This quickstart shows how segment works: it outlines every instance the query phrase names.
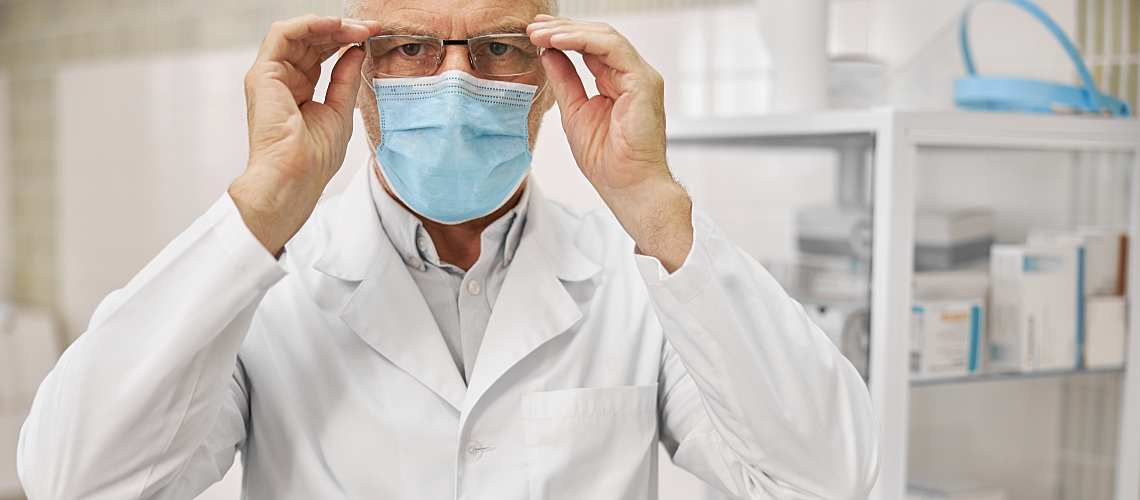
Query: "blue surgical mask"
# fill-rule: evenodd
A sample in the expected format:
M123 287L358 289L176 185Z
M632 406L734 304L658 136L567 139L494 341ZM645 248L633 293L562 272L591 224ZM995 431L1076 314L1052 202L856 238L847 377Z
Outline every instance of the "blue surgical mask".
M374 79L373 84L380 114L381 140L376 150L376 157L382 174L392 192L409 208L423 217L445 224L458 224L489 215L504 205L520 186L529 171L532 159L529 143L529 111L538 87L523 84L479 79L461 71L449 71L437 76L413 78Z

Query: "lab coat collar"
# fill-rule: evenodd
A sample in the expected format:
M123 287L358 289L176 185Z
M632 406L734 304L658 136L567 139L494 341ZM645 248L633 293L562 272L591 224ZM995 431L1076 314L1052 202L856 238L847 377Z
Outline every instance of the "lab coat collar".
M319 271L352 284L344 295L332 301L330 308L371 348L437 394L457 410L461 410L466 388L428 306L400 256L384 232L367 184L373 179L369 168L362 168L343 195L340 202L328 214L329 231L325 234L325 251L313 266Z
M363 281L378 255L383 245L390 245L384 232L370 194L371 168L364 164L356 173L337 203L330 208L326 224L328 228L324 235L323 251L314 264L314 268L323 273L347 281Z
M369 163L360 167L339 202L330 213L327 241L324 250L313 266L322 273L348 281L362 281L377 257L382 246L393 246L383 230L368 184L375 180ZM551 259L550 266L558 277L568 281L582 281L591 277L600 270L595 262L581 252L569 231L577 228L564 227L533 178L528 181L528 192L524 199L528 204L526 211L529 223L525 224L521 239L537 239L542 251ZM519 236L508 235L508 240Z
M488 324L469 385L465 387L427 305L399 255L383 231L368 185L374 180L367 165L359 171L337 205L329 208L323 252L313 265L321 273L356 284L339 308L340 317L370 346L461 411L464 419L490 387L528 354L569 329L582 318L584 304L579 304L565 287L570 283L587 281L599 273L602 267L580 250L574 237L579 223L569 216L559 216L531 178L527 223Z
M578 230L578 223L569 217L558 217L552 204L547 203L536 183L531 178L529 215L516 256L508 271L484 336L467 389L464 412L461 417L461 428L480 400L512 367L538 348L568 331L581 320L586 304L580 302L566 288L571 283L588 281L600 272L601 267L581 251L574 240L572 231ZM593 294L580 294L587 297Z

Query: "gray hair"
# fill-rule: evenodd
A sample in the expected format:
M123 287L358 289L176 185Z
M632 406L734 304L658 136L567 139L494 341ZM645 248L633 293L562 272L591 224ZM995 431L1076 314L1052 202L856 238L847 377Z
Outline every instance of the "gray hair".
M363 5L367 0L343 0L343 15L346 17L356 17L361 10ZM557 15L559 10L559 0L536 0L542 7L545 12L553 15Z

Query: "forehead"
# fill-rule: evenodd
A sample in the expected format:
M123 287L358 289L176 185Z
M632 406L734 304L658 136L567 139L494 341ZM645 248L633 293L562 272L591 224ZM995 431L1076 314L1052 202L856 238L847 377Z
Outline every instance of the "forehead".
M366 12L369 18L380 21L383 27L383 32L389 34L420 34L437 36L443 38L466 38L482 34L509 32L525 32L526 25L540 12L540 0L369 0Z

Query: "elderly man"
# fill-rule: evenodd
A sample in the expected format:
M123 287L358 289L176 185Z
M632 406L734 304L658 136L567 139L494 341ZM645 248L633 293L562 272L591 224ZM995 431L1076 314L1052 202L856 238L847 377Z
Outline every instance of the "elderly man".
M368 0L353 6L350 19L307 16L273 24L246 79L250 151L247 168L223 197L122 289L110 295L43 384L21 434L18 471L31 499L191 498L224 475L240 449L244 464L244 494L249 499L403 498L408 499L655 499L659 440L675 462L735 498L865 498L877 475L876 441L868 394L858 374L768 274L695 209L666 166L662 79L612 27L551 16L551 5L517 0ZM576 214L547 201L527 175L541 116L556 102L576 163L610 209L604 213ZM343 160L355 105L363 111L375 155L345 194L318 205L322 191ZM601 94L590 98L564 51L581 52ZM339 53L324 103L312 100L323 61Z

